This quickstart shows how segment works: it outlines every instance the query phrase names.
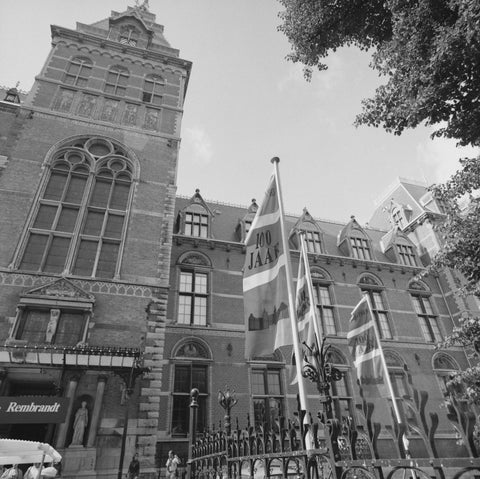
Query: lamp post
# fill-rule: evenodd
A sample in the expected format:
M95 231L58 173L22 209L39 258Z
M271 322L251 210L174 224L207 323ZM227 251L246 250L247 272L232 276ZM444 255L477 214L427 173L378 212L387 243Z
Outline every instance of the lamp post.
M306 345L310 354L304 356L303 376L315 383L320 394L320 401L322 405L322 415L321 419L325 427L325 436L330 456L334 477L341 478L341 468L336 467L335 463L341 459L338 442L338 436L340 432L340 425L338 420L333 417L332 406L332 400L330 392L330 383L333 381L339 381L342 377L340 371L332 366L328 358L328 352L331 346L325 344L325 338L324 338L319 349L315 342L311 347Z
M225 410L225 414L224 418L225 422L225 431L228 437L231 431L230 412L232 407L236 405L238 401L235 395L235 391L230 392L229 387L225 387L225 393L219 390L218 397L218 401L221 407Z
M125 403L124 422L122 436L120 455L119 466L118 472L117 479L121 479L123 470L125 452L125 448L128 429L129 411L130 398L133 393L134 385L137 378L150 370L148 368L140 366L140 358L137 358L133 363L129 375L128 380L125 381L126 385L125 396Z
M191 399L190 407L189 426L189 446L188 451L187 474L187 479L191 478L192 471L192 467L193 445L195 444L196 438L197 423L198 401L199 391L197 388L193 388L190 393Z

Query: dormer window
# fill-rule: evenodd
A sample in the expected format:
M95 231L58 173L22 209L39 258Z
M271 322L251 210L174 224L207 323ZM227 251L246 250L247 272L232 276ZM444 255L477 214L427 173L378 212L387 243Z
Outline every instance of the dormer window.
M340 250L344 255L352 257L359 260L374 260L371 241L364 229L359 225L354 216L351 216L351 219L340 232L338 236L337 244Z
M203 238L207 238L211 236L210 229L210 223L213 213L211 212L201 196L199 190L197 189L195 194L191 199L189 204L183 210L179 212L178 219L178 231L188 236Z
M390 261L401 264L405 266L413 266L415 267L419 265L419 261L414 243L410 240L406 234L401 231L399 226L395 225L392 230L386 233L380 241L380 245L384 253Z
M397 244L398 253L401 264L408 266L417 266L416 254L413 246L402 244Z
M245 241L253 223L256 213L258 209L258 206L255 199L252 199L252 202L247 211L244 217L240 219L236 227L236 233L237 237L240 242L245 242Z
M185 214L185 235L190 236L202 237L204 238L208 237L208 215L198 212L187 211Z
M369 242L367 239L357 236L353 236L349 238L353 257L357 259L367 260L371 260L372 258Z
M307 248L307 252L312 253L320 253L322 252L321 245L321 237L319 232L317 231L310 231L306 230L304 231L305 235L305 240Z
M394 224L400 226L398 227L403 228L405 225L405 218L400 208L397 207L393 209L392 214L392 220Z
M303 233L308 253L317 253L315 254L326 253L323 244L323 234L319 226L313 217L309 214L308 210L304 207L302 216L299 219L292 230L290 239L292 248L301 249L300 238L300 233Z
M137 29L134 26L128 25L122 27L120 32L119 41L120 43L132 46L136 46L138 41L139 33Z

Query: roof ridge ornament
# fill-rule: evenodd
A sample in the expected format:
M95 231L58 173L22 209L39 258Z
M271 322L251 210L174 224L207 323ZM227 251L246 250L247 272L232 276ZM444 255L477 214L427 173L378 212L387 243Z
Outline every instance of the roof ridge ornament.
M149 0L144 0L142 1L144 2L140 3L141 0L135 0L135 9L139 9L145 11L149 11Z

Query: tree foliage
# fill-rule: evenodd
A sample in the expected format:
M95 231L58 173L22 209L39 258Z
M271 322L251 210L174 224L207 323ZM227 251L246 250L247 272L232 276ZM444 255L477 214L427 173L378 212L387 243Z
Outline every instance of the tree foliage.
M383 127L388 131L399 135L407 128L415 127L422 123L439 126L433 135L457 139L461 145L480 145L480 18L480 1L472 0L278 0L286 8L279 15L283 22L278 28L286 35L292 46L292 52L287 56L291 61L303 63L306 67L306 76L310 76L313 68L326 69L323 59L340 47L353 45L372 52L371 66L386 78L386 82L377 88L374 97L363 101L363 112L357 116L357 124Z
M371 65L385 80L372 97L362 101L362 111L356 118L356 125L380 126L388 131L399 135L407 128L413 128L420 124L435 125L433 136L456 139L459 145L480 146L480 0L279 0L285 9L279 15L283 22L278 28L286 35L293 48L287 59L304 64L307 80L311 77L314 67L323 70L328 67L321 61L342 46L354 46L372 53ZM447 206L445 221L437 227L445 245L432 263L433 268L449 267L461 272L465 279L462 292L480 297L480 165L480 159L461 159L461 168L447 183L432 187L434 196ZM461 324L441 346L446 347L453 345L473 346L480 353L480 319L471 317L462 320ZM455 376L451 386L463 384L465 398L480 405L480 367L473 366ZM467 209L459 209L459 201L467 199Z

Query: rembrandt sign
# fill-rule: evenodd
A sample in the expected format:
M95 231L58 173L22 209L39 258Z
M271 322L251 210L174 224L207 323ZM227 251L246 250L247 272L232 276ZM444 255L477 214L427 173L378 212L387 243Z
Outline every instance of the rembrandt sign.
M35 396L5 397L0 397L0 424L31 423L64 423L67 410L69 399L52 396Z

